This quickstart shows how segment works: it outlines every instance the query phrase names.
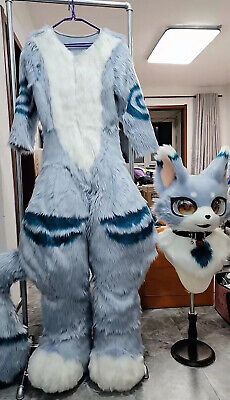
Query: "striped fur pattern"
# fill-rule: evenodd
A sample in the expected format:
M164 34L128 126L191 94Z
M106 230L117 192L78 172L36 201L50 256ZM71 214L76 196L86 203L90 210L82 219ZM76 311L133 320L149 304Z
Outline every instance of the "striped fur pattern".
M19 84L19 93L18 97L16 101L15 114L19 114L23 115L28 118L30 118L35 110L35 106L32 95L32 87L28 88L28 82L26 78L24 78Z
M63 45L64 38L56 35L51 27L45 27L31 35L21 55L20 87L10 139L11 147L27 153L33 152L37 118L41 121L44 139L43 165L23 221L18 251L6 257L0 256L0 273L3 290L11 285L9 269L15 272L14 279L20 279L22 275L33 281L41 293L44 330L39 347L34 353L29 363L29 377L33 385L47 392L64 391L77 384L91 359L91 377L105 390L128 390L140 380L144 371L142 342L140 331L140 305L138 289L152 260L156 257L155 243L156 239L151 214L128 172L120 149L119 132L119 121L123 123L125 132L138 155L156 151L158 146L129 51L123 37L104 28L92 46L84 53L71 53ZM7 368L0 368L0 379L10 382L25 363L28 351L23 329L16 317L9 299L4 292L0 309L2 326L8 326L7 346L1 341L3 333L0 327L0 354L4 363L11 350ZM113 373L101 384L100 372L107 368L109 359L114 366ZM118 365L122 366L122 381L116 371ZM127 366L132 366L133 376L131 380ZM91 291L89 285L90 271L93 277ZM95 334L92 343L92 330Z
M82 234L83 225L87 219L70 218L36 214L31 212L27 212L24 217L23 224L24 230L27 236L35 243L44 247L48 246L51 247L57 247L63 244L67 244L75 240L78 236Z
M122 244L134 244L146 239L153 231L153 221L148 207L144 206L143 208L133 213L129 213L125 215L116 215L112 218L105 219L101 221L102 225L106 225L106 230L110 238Z
M26 64L25 55L26 51L22 51L20 62L20 70L19 93L16 102L15 112L15 116L11 131L9 142L10 145L15 147L20 153L26 153L24 154L32 153L35 141L35 134L37 126L38 117L31 84L28 82L28 78L26 73L26 69L25 62Z

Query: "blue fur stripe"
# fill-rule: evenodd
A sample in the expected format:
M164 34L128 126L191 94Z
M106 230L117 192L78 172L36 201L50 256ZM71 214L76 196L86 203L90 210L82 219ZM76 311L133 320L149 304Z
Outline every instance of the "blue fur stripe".
M26 88L28 84L28 82L26 78L25 78L21 80L20 79L19 85L20 83L20 88L24 88L25 87Z
M24 109L19 106L18 105L15 109L15 113L20 114L25 116L29 116L30 112Z
M146 239L153 231L153 221L151 221L149 225L145 228L142 228L141 231L132 233L124 233L124 234L108 232L109 237L117 242L121 244L128 245L134 244Z
M27 342L28 338L27 336L24 332L23 334L17 334L16 336L4 338L0 338L0 345L11 345L19 342L23 340L26 340Z
M168 155L168 157L171 161L175 161L179 159L179 155L175 152L176 153L172 156Z
M223 151L219 152L220 153L216 156L218 157L222 157L226 159L230 158L229 157L229 153L226 151Z
M120 228L130 228L139 224L140 224L141 220L146 216L151 216L150 213L149 208L146 206L139 210L133 213L129 213L123 216L116 216L112 218L108 219L105 219L101 221L102 224L113 225Z
M140 88L138 84L135 84L130 91L128 99L127 110L128 113L135 118L142 120L149 120L149 114L145 105L144 106L144 102L142 94ZM132 101L136 103L137 107L138 107L143 111L138 110L135 106L131 104ZM142 105L141 100L143 100L143 104Z
M132 116L135 118L142 120L149 120L149 114L145 113L141 113L140 111L135 108L129 103L127 108L127 112Z
M29 92L27 88L21 87L23 88L20 88L19 92L19 96L24 96L28 98L29 94Z
M51 232L55 231L56 230L65 230L73 228L77 228L81 226L87 219L88 218L62 217L61 217L46 215L37 214L32 212L26 212L24 218L24 222L26 223L32 227L38 227L36 228L42 227L46 229Z
M31 104L32 107L28 107L25 103L21 104L23 103L16 105L15 109L15 113L23 115L27 117L32 117L33 113L35 112L36 108L35 104Z
M16 107L23 106L27 108L28 108L28 107L31 103L31 102L27 97L23 102L21 99L21 98L17 100L16 103Z
M79 232L71 232L70 234L62 235L52 236L46 233L42 232L35 233L31 231L31 230L24 226L24 230L27 236L35 243L44 247L58 247L62 245L63 244L68 244L74 240L82 234Z
M163 168L163 161L161 160L157 160L157 166L161 168Z
M211 247L207 241L205 241L202 245L198 246L197 246L191 251L191 255L195 258L196 262L203 268L207 267L212 258L213 251L212 251Z
M143 97L140 93L136 98L136 102L138 106L138 107L144 110L146 110L146 107L143 101Z

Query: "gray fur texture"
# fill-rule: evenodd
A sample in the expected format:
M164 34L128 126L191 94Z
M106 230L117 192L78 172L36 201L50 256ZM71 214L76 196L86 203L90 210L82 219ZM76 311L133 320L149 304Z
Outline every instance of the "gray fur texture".
M40 31L33 34L23 50L21 60L21 83L14 122L9 142L12 147L24 152L32 152L37 118L42 122L44 141L43 167L37 180L31 200L25 214L17 257L11 263L16 274L20 266L24 275L34 282L42 294L42 301L44 332L39 346L49 353L57 353L65 360L74 360L87 367L91 350L98 355L107 354L115 358L125 355L134 357L143 353L140 329L140 307L138 289L143 281L148 267L156 255L155 245L156 239L151 214L138 190L132 181L122 156L119 141L119 121L123 122L125 132L137 153L155 152L158 147L147 109L143 102L143 97L126 44L121 37L105 64L101 80L101 101L103 125L100 134L100 150L88 172L77 165L60 143L60 139L53 115L53 102L50 83L50 77L47 73L45 62L36 44L36 38L41 38L49 33L53 39L46 46L57 45L50 27L46 27ZM9 274L6 270L6 259L0 258L3 289L8 285L7 281ZM2 303L1 310L5 326L9 318L10 311L7 304ZM11 380L15 374L0 369L0 379ZM25 361L26 350L23 355L17 354L20 360L14 365L18 372ZM91 296L89 288L89 270L93 274L93 290ZM119 38L116 34L106 31L107 39ZM95 89L88 83L84 91L91 93ZM12 360L16 359L17 348L12 348ZM20 333L22 328L15 323L15 332ZM7 349L2 348L3 355L6 360ZM87 113L87 104L83 104L83 110ZM92 126L91 138L96 135ZM103 41L99 50L103 54ZM55 69L59 64L55 59ZM93 69L84 73L94 73ZM76 108L82 106L76 103ZM94 341L92 345L92 331Z
M4 383L10 383L24 367L28 357L30 346L26 336L26 332L15 312L14 306L10 298L10 294L9 290L11 285L16 281L25 277L24 273L20 267L18 251L6 253L1 255L0 260L0 340L0 381Z

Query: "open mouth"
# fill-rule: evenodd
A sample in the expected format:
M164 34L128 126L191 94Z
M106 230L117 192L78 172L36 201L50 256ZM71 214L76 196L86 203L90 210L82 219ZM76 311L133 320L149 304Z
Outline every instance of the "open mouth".
M197 224L198 227L203 228L207 228L211 226L210 224L199 225Z

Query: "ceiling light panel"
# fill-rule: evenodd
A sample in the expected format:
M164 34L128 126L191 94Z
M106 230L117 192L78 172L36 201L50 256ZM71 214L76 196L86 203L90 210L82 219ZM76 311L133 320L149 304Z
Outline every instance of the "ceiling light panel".
M205 28L170 28L166 30L161 38L153 50L151 54L148 59L148 63L175 64L189 64L209 45L220 32L220 27L210 28Z

